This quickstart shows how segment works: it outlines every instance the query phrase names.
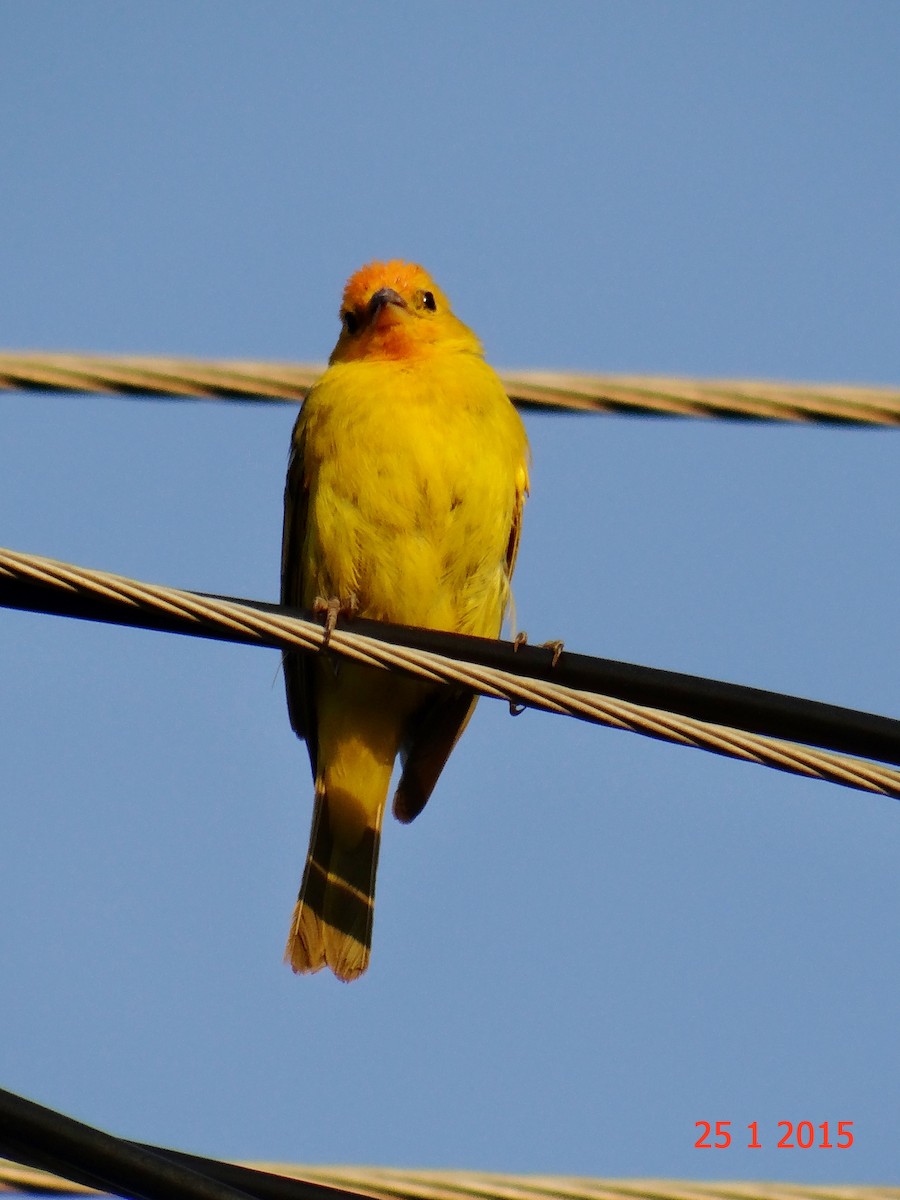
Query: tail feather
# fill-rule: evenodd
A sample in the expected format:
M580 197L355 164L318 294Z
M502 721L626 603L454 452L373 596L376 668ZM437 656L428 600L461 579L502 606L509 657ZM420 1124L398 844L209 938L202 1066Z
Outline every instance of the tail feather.
M336 837L329 814L328 797L320 780L317 784L310 846L298 899L294 911L284 958L296 973L311 973L328 965L339 979L350 981L361 975L368 966L372 936L375 884L383 806L378 811L375 825L368 825L351 846L344 844Z

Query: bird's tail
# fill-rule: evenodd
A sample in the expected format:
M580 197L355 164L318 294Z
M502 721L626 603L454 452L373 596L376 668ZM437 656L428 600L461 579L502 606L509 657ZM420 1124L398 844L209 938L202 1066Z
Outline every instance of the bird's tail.
M339 979L350 981L361 975L368 966L372 934L376 872L380 841L383 803L349 844L335 827L333 807L321 778L317 780L310 846L298 899L294 910L284 958L296 973L310 973L328 965Z
M369 961L374 909L375 881L383 817L392 771L405 727L416 704L421 703L422 685L414 680L398 680L372 668L347 664L337 675L328 663L319 680L316 728L317 745L315 799L309 851L285 953L286 960L296 972L314 972L327 965L343 981L355 979L365 971Z

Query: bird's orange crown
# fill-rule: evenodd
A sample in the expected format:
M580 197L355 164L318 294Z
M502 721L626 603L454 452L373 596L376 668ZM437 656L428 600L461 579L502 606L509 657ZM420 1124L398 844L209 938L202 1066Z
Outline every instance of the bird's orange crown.
M398 260L369 263L351 276L344 290L341 309L342 331L330 361L337 362L383 359L399 360L419 357L438 351L482 353L480 344L474 334L454 316L445 295L421 266Z
M395 259L385 262L374 261L363 266L352 275L345 286L342 302L342 309L356 309L365 306L373 294L381 288L392 288L405 297L418 289L435 290L435 284L425 269L419 265Z

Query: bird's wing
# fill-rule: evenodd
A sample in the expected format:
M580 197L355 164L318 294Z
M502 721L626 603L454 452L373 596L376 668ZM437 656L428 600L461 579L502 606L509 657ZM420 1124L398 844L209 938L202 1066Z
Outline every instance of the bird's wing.
M423 810L451 753L466 727L478 700L470 689L456 687L440 687L415 713L407 726L401 751L403 770L393 801L394 816L403 823L410 823ZM517 475L515 500L505 559L506 582L508 587L518 551L524 503L528 486L527 473L523 467Z
M304 554L308 509L308 489L305 474L302 428L299 420L290 455L285 489L281 584L281 604L295 607L303 607L304 573ZM306 740L314 778L317 770L317 747L314 684L314 666L310 655L289 650L282 655L288 711L292 727L299 737Z
M440 687L415 713L408 724L401 750L403 770L393 801L393 815L402 823L410 823L423 810L446 763L449 756L466 727L478 700L469 689Z
M528 494L529 481L526 467L523 463L518 470L516 480L516 491L510 531L506 554L506 576L508 585L511 580L518 552L521 532L524 504L526 498Z

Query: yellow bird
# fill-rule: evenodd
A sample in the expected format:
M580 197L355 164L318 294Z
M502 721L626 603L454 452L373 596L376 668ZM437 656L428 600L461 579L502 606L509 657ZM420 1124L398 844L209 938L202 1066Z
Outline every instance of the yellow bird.
M338 611L372 619L488 637L498 636L508 603L527 484L528 445L524 427L474 334L454 316L445 296L420 266L394 261L363 266L347 283L341 309L342 330L325 373L309 392L294 429L286 484L282 563L282 603L327 611L332 626ZM393 803L395 817L408 823L423 810L450 753L472 714L477 699L466 689L435 685L330 657L289 653L284 660L287 703L293 728L307 743L316 786L310 846L284 958L296 972L314 972L327 965L341 980L352 980L364 972L369 962L380 833L392 771L398 752L404 765Z

